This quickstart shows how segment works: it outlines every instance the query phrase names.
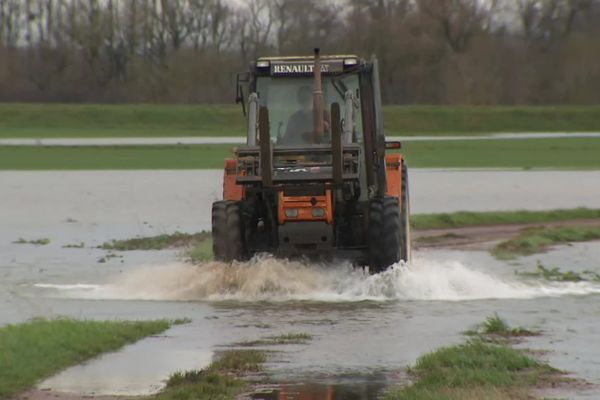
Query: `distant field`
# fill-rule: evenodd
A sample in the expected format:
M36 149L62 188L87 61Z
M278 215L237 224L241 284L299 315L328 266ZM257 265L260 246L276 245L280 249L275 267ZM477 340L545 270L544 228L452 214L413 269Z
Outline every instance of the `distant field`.
M577 169L600 169L600 138L563 138L559 139L483 140L412 142L406 143L403 150L411 167L468 168L526 168ZM78 147L52 147L0 146L0 170L91 169L173 169L223 168L223 158L232 155L232 145L175 145L171 146Z
M103 137L169 137L192 136L244 136L245 122L240 106L232 105L110 105L60 104L15 104L0 104L0 138ZM571 132L600 131L600 106L586 107L483 107L399 106L386 106L384 110L387 135L473 135L503 132Z

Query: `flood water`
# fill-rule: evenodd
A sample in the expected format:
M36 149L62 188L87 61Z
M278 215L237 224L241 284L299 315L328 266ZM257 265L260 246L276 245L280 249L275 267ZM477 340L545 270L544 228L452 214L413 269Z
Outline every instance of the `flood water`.
M273 352L266 369L271 381L282 385L264 388L252 398L374 399L391 384L406 383L405 368L425 352L466 340L462 332L496 312L513 324L542 330L544 335L526 340L521 346L549 351L543 355L553 365L600 385L600 283L552 283L516 276L515 271L533 271L538 260L548 266L577 271L592 270L600 273L600 244L594 242L563 246L544 254L519 259L517 263L499 262L484 252L439 250L416 251L412 265L399 265L374 277L341 262L319 265L277 260L264 255L248 263L226 266L217 262L196 266L183 262L177 250L122 252L100 264L107 252L95 247L107 240L183 230L192 232L208 228L209 203L219 195L220 172L164 171L124 172L103 172L0 172L0 278L0 324L23 321L35 316L109 319L191 318L191 322L67 370L41 383L40 388L86 394L146 394L158 391L167 377L176 370L195 369L208 365L213 354L238 342L289 332L307 332L314 336L307 344L268 346ZM461 199L466 209L600 207L600 173L507 171L424 171L413 171L412 204L414 212L453 211ZM18 239L50 238L50 244L43 246L12 243ZM571 195L552 196L558 182L574 186ZM594 389L568 394L569 398L598 398L600 391ZM62 247L83 242L84 248Z

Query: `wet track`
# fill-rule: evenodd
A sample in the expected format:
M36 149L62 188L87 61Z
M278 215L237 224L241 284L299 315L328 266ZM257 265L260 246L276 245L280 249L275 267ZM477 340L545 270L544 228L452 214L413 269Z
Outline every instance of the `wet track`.
M2 173L0 179L4 190L0 195L2 228L0 236L0 323L23 321L34 316L68 316L104 319L118 318L137 319L189 317L192 323L171 329L163 336L153 337L64 372L40 384L42 388L90 394L145 394L159 389L162 381L175 370L200 368L209 362L213 353L233 343L286 332L308 332L315 336L309 344L268 347L277 351L266 367L273 381L291 383L282 390L294 393L307 388L323 396L332 390L340 398L374 399L386 385L404 380L402 369L422 354L440 346L464 341L462 332L496 311L514 324L541 329L545 334L522 345L550 351L544 356L555 366L600 385L600 285L586 282L554 284L517 277L514 272L533 269L538 259L545 264L578 271L589 269L599 272L600 246L594 242L559 248L546 254L522 258L517 265L497 261L484 252L429 250L417 252L412 266L401 265L374 277L341 263L320 266L262 258L228 268L215 262L196 267L180 262L176 251L128 252L103 264L96 262L107 253L94 247L106 240L181 230L196 231L207 227L207 204L218 195L219 180L216 172L183 172L179 181L161 171L140 173L133 186L124 185L136 173ZM539 189L527 191L526 183L533 172L450 172L416 171L413 175L413 208L417 212L454 210L455 202L479 201L495 193L474 193L474 199L465 199L463 189L488 186L491 176L503 197L488 201L483 209L541 208L537 200L559 180L574 181L566 172L537 175ZM577 173L580 190L569 199L558 197L541 203L547 208L578 206L600 207L600 195L592 184L600 173ZM457 193L445 188L433 200L426 184L429 180L450 185L447 179L454 179ZM20 237L28 239L49 237L51 244L38 247L11 243ZM569 394L569 398L598 398L598 390ZM87 247L66 249L61 246L83 241ZM469 208L481 209L482 202ZM199 186L188 185L193 178ZM270 398L268 393L256 397Z

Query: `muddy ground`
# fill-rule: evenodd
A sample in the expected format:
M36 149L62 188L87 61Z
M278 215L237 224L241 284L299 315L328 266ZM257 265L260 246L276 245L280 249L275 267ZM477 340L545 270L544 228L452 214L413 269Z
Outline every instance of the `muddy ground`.
M577 220L568 220L556 222L517 224L507 224L467 227L456 228L430 229L417 231L413 231L412 236L414 249L441 248L459 250L488 251L492 249L498 242L516 237L524 230L532 228L538 228L545 227L549 228L562 226L567 227L581 226L596 227L600 226L600 219L592 219L584 220L581 219Z

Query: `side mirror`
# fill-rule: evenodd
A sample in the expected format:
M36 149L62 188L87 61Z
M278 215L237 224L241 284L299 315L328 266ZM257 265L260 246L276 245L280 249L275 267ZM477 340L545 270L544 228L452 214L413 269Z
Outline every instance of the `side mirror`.
M249 83L250 78L249 73L238 73L236 76L236 94L235 98L236 104L242 104L242 109L244 116L246 116L245 99L243 85Z

